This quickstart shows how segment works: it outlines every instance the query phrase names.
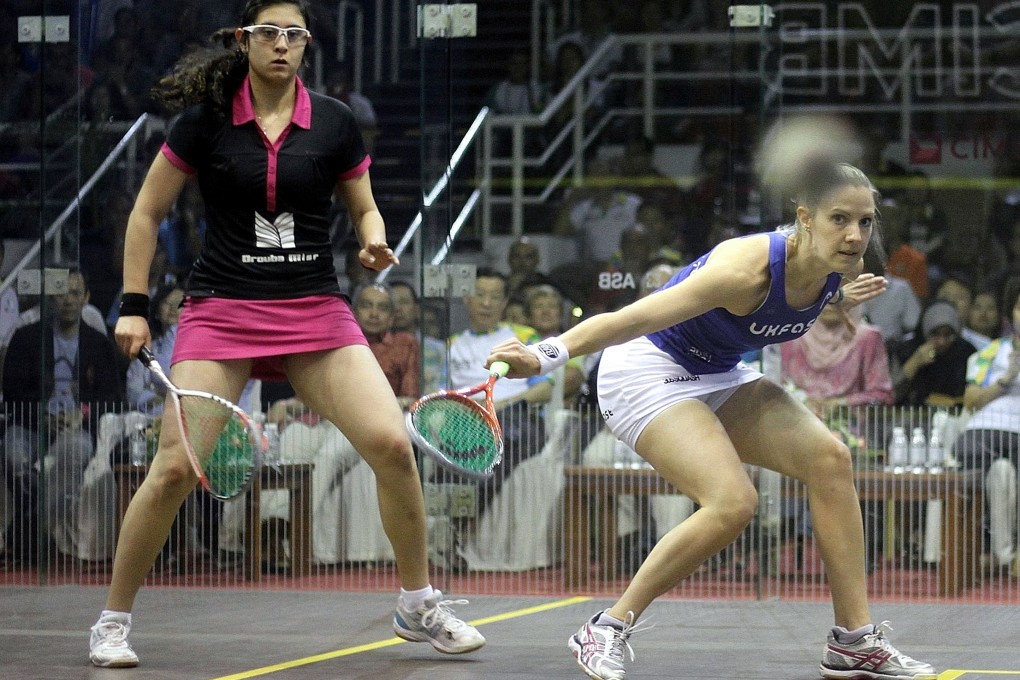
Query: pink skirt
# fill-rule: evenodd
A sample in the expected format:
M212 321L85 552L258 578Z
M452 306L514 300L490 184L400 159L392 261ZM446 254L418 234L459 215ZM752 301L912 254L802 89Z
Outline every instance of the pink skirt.
M333 349L356 344L368 344L346 300L333 295L316 295L292 299L252 300L199 297L187 297L183 306L173 351L172 363L188 360L254 359L251 378L278 381L287 379L282 362L288 355Z

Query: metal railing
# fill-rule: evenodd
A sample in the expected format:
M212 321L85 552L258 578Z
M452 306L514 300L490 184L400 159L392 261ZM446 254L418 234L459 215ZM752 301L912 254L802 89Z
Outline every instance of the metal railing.
M150 119L149 114L143 114L133 122L112 150L104 159L95 171L81 186L74 197L58 216L45 230L42 238L33 243L11 271L7 278L0 283L0 292L14 285L21 271L36 264L42 247L56 240L67 220L79 210L83 201L97 184L115 164L123 158L130 164L135 163L137 135L144 130Z

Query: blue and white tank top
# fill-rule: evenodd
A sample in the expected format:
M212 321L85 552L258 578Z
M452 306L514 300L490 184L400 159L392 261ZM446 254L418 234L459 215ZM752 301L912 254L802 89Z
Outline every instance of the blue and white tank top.
M648 335L649 340L692 374L720 373L732 369L740 360L742 354L769 345L788 341L803 335L813 324L823 307L837 291L841 280L839 272L829 274L819 300L805 309L794 309L787 304L785 291L786 235L780 232L770 232L769 265L771 281L767 297L757 309L745 316L737 316L723 308L716 308L696 317ZM687 278L703 266L713 251L710 251L685 267L662 286L662 290L673 286Z

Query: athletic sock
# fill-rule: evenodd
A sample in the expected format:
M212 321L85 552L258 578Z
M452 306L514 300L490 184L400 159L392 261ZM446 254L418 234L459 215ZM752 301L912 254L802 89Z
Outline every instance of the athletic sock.
M625 622L608 614L608 610L604 610L595 621L595 625L606 626L611 626L620 630L624 628Z
M844 644L849 644L857 641L865 635L873 633L875 628L873 624L868 624L864 626L851 631L843 627L836 627L837 635L836 633L837 641Z
M414 612L423 605L424 601L434 592L433 586L430 584L418 590L408 591L402 588L400 593L399 600L401 606L408 611Z
M127 626L131 626L131 613L112 610L102 610L101 614L99 618L99 623L120 623Z

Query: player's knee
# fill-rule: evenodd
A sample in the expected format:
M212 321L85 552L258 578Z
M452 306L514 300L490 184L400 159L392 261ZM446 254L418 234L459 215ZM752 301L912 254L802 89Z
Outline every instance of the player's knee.
M394 474L399 475L411 473L417 474L413 450L405 433L401 430L393 430L379 435L374 440L372 446L372 454L366 457L377 476L384 476L388 474Z
M739 532L751 522L757 510L758 504L758 495L753 486L747 485L730 491L713 507L723 524L735 532Z
M839 479L853 480L853 464L852 455L847 445L834 437L831 437L820 446L817 454L814 458L814 477L828 480Z
M146 477L146 482L155 491L161 495L172 496L185 496L193 489L197 481L194 471L187 460L163 463L152 469Z

